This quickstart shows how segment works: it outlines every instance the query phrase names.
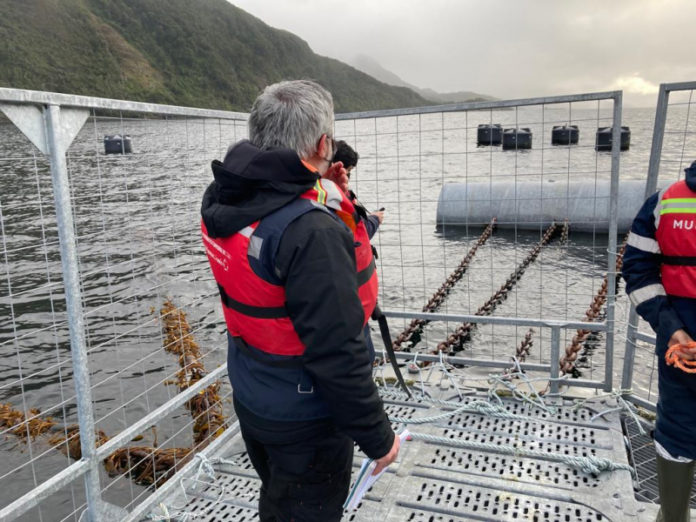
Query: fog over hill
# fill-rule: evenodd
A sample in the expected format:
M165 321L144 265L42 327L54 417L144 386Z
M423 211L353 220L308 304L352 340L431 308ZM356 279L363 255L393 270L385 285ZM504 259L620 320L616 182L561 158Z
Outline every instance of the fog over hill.
M353 59L351 64L356 68L389 85L407 87L422 96L422 97L435 103L442 104L472 101L496 100L496 98L490 96L468 91L464 91L441 93L429 88L420 88L405 81L395 74L383 67L375 60L365 55L358 55Z

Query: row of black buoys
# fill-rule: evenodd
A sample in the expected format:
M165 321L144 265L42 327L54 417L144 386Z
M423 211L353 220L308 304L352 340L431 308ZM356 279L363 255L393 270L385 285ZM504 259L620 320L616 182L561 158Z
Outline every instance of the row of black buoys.
M503 131L502 147L504 150L513 149L532 149L532 131L528 128L510 128Z
M612 127L603 127L598 129L596 136L595 150L600 151L608 151L612 150L612 135L613 131ZM629 127L625 126L621 126L620 145L620 150L623 151L628 150L630 146L630 137L631 135Z
M502 145L503 150L518 149L532 149L532 131L528 128L513 128L503 129L500 124L479 124L477 131L477 145Z
M108 135L104 136L104 140L105 154L121 154L132 153L131 136L115 134L117 135Z
M559 125L557 126L553 126L552 133L552 145L562 145L577 144L579 139L579 130L577 125Z
M532 149L532 131L528 128L513 128L503 129L500 124L479 124L477 131L477 145L502 145L503 150L522 149ZM577 125L558 125L552 127L551 145L566 145L577 144L579 140L579 129ZM595 148L599 151L606 151L611 150L612 132L612 127L602 127L597 130ZM622 125L621 132L621 142L620 151L628 150L630 146L630 128Z

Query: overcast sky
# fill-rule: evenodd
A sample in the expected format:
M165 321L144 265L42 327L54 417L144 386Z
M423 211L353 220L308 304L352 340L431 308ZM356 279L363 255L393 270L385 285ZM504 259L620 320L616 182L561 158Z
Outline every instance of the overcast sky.
M696 0L282 0L231 0L234 4L274 27L285 29L304 39L316 53L350 63L354 55L365 54L409 83L441 92L467 90L507 99L525 97L623 89L626 105L654 107L658 85L663 82L696 80Z

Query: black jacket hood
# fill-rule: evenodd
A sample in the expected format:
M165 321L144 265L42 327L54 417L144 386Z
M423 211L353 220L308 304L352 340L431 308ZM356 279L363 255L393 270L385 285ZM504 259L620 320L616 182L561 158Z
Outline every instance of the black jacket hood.
M201 214L210 237L227 237L287 204L312 187L320 175L311 171L303 164L296 152L289 149L279 149L261 150L246 139L231 147L223 162L216 160L212 162L214 180L207 188L203 198Z
M685 180L687 185L691 190L696 192L696 160L689 167L685 169Z

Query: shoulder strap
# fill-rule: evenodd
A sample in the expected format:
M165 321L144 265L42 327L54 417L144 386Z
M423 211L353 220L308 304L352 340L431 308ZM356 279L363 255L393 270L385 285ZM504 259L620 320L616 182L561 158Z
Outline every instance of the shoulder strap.
M380 310L379 306L376 306L372 314L372 319L378 321L381 335L390 361L398 381L405 392L409 397L413 397L405 382L400 370L393 347L393 345L386 317Z
M322 205L314 201L302 198L297 198L279 209L268 215L262 219L250 238L248 257L251 267L257 275L266 281L278 285L283 285L275 266L275 261L279 245L283 235L288 226L299 217L311 211L317 210L322 211L335 218L332 212Z

